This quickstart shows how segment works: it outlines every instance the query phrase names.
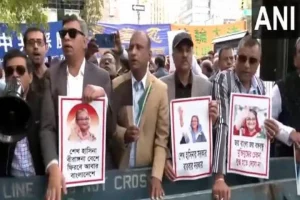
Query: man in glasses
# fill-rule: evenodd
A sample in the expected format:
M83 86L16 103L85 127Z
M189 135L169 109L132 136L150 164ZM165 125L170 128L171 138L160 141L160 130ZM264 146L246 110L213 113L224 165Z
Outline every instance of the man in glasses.
M44 75L47 69L47 67L45 64L45 57L48 51L48 45L46 41L46 37L44 31L40 29L35 27L31 27L26 30L24 34L23 40L24 44L24 49L26 53L31 60L33 64L34 69L33 74L33 80L31 85L32 89L42 95L44 91L43 89L44 87Z
M259 78L255 76L256 71L260 62L261 54L261 46L259 42L250 35L242 39L239 44L237 52L237 59L235 68L233 70L229 70L219 73L213 81L213 95L216 100L220 102L220 119L217 126L214 158L214 172L216 169L219 173L215 176L215 180L213 188L213 196L215 200L226 200L230 199L230 190L225 181L224 177L226 166L227 139L229 123L229 117L228 117L230 101L230 93L241 93L252 94L265 95L266 93L263 81ZM291 129L285 126L279 122L272 119L267 119L264 123L269 139L275 138L289 145L289 136ZM259 180L252 178L243 177L236 175L236 178L242 183L255 183Z
M296 70L290 74L284 79L277 82L274 86L272 90L272 114L273 118L277 119L284 124L293 127L294 131L290 135L291 140L298 144L298 149L300 142L300 122L299 124L300 117L299 112L300 114L300 108L299 104L300 100L300 95L299 90L300 80L299 76L300 72L300 37L296 41L295 47L293 64L296 66ZM277 142L275 152L274 152L276 157L280 157L293 156L293 149L291 146L287 146L282 143L275 141Z
M32 81L33 67L31 62L24 53L17 49L13 49L5 54L3 61L3 66L5 73L5 77L7 82L14 78L20 79L22 85L24 90L24 97L28 104L31 109L31 113L33 117L33 124L29 128L25 138L14 144L0 144L0 150L1 154L0 159L0 177L5 177L9 176L18 177L25 177L45 174L45 169L41 152L39 136L40 120L40 115L41 97L35 92L31 89L30 85Z
M65 61L56 66L52 66L48 71L48 76L45 82L45 91L43 99L40 138L41 138L42 150L47 173L49 174L48 187L46 194L46 200L61 200L61 189L63 189L66 194L66 189L64 179L58 165L57 136L58 138L58 96L66 96L76 98L82 98L84 102L90 102L100 97L105 97L110 99L111 87L111 81L108 72L102 69L85 59L86 51L88 42L87 38L88 34L87 24L83 21L78 19L75 15L66 16L62 23L64 27L59 32L62 42L62 47L65 58ZM110 121L111 117L107 117L107 133L111 132L114 124ZM106 160L107 168L111 168L112 166L111 162ZM111 107L108 106L107 114L111 116ZM109 152L106 152L106 159L110 159ZM107 139L109 139L109 135L108 133Z

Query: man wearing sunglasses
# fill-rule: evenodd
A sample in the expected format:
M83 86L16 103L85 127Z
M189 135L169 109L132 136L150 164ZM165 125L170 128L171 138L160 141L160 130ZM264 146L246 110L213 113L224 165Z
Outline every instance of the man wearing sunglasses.
M229 124L228 112L229 114L230 96L231 93L241 93L252 94L265 95L266 93L263 81L259 78L255 76L255 74L259 65L261 56L261 46L259 42L250 35L242 39L239 44L237 52L237 59L235 67L233 70L229 70L219 73L213 81L213 95L216 100L220 102L220 115L219 125L217 126L214 159L215 166L213 166L219 173L215 178L213 189L213 196L215 200L230 200L230 190L225 181L224 177L226 166L226 156L227 148L226 144ZM289 145L289 135L291 131L290 127L285 126L279 122L272 119L267 119L264 123L269 138L271 139L275 138ZM256 183L260 180L252 178L236 175L236 179L244 184L249 183Z
M0 143L0 150L1 154L0 159L0 177L25 177L45 174L45 169L42 159L39 136L40 120L40 116L41 96L37 95L37 93L32 90L30 86L32 79L33 67L31 62L24 53L17 49L13 49L5 54L3 62L3 66L5 73L6 82L8 82L12 79L15 78L19 79L23 87L24 91L24 97L26 101L31 109L31 113L33 118L33 123L29 127L28 131L27 136L18 142L14 144L8 144Z
M58 96L66 96L76 98L82 98L84 102L90 102L100 97L105 97L110 100L111 86L111 81L108 72L102 69L85 59L86 51L88 42L87 38L88 32L87 26L85 22L79 19L74 15L66 16L62 23L64 27L59 32L61 39L63 52L66 60L62 62L59 65L49 68L45 84L45 91L43 99L42 109L41 128L40 135L43 155L47 173L49 174L48 187L46 194L46 200L61 200L61 191L62 187L65 194L67 192L64 179L58 165L57 136L58 138ZM113 124L110 120L112 118L107 116L107 133L112 132ZM106 160L107 168L112 168L108 151L106 154ZM109 105L107 112L110 117L111 114L111 108ZM109 139L109 135L108 133L107 139Z

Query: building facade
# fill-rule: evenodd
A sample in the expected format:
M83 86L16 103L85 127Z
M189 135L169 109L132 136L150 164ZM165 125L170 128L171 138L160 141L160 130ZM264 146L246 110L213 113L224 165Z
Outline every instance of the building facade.
M183 0L181 1L179 19L179 23L183 24L196 25L202 25L206 23L206 21L210 19L211 17L211 0Z

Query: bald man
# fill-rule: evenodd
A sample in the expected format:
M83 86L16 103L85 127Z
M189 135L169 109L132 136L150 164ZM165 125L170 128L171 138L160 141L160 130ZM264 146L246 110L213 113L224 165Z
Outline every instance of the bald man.
M146 167L152 167L150 197L157 199L165 195L161 183L163 175L167 149L169 133L169 111L167 87L164 83L151 74L148 69L148 63L151 58L151 41L147 34L143 32L135 32L132 36L130 41L128 53L130 69L130 72L124 74L118 77L113 80L114 100L117 117L117 122L116 131L113 137L114 146L116 146L114 156L120 169Z

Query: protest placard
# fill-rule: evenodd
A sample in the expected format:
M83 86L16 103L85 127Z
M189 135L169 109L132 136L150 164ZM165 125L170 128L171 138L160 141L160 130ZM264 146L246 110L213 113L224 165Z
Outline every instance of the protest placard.
M297 195L300 196L300 146L298 144L294 144L294 155L295 171L296 183L297 191Z
M65 177L67 187L82 186L96 184L100 184L105 182L105 167L106 131L106 100L103 98L98 99L88 104L86 103L82 103L82 99L76 98L60 97L59 98L59 164L62 172Z
M271 102L270 97L257 95L241 94L232 93L231 96L230 108L229 125L228 147L227 172L239 174L246 176L268 179L269 175L270 140L268 140L266 131L264 124L265 119L269 119L270 117Z
M171 126L172 154L173 169L175 173L176 179L174 180L192 180L206 177L211 175L212 171L212 124L209 115L209 103L211 100L210 96L181 99L172 100L170 104Z

